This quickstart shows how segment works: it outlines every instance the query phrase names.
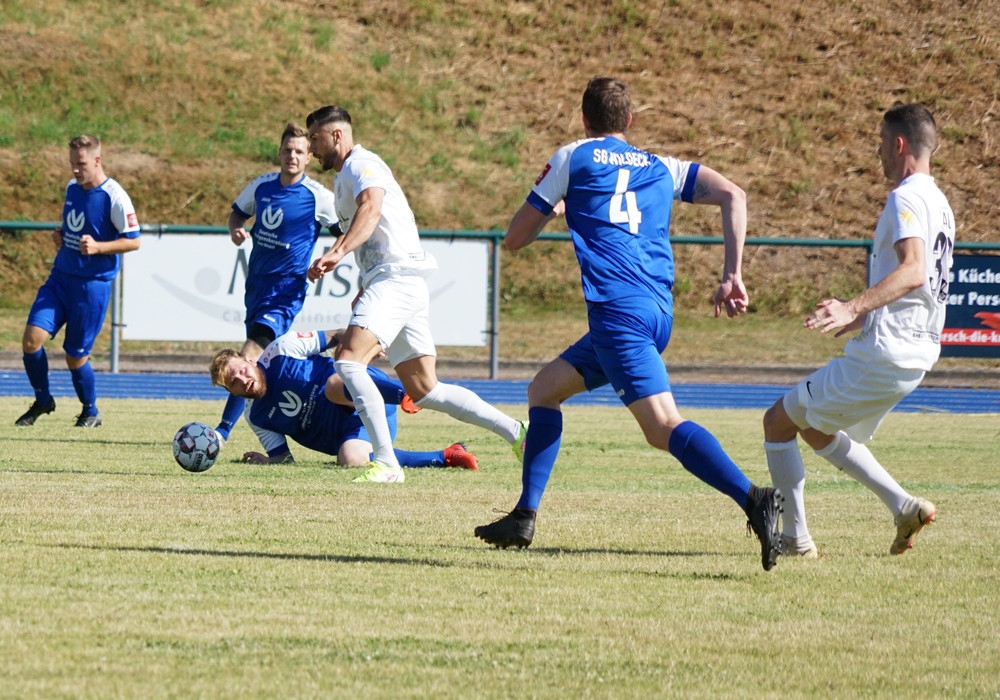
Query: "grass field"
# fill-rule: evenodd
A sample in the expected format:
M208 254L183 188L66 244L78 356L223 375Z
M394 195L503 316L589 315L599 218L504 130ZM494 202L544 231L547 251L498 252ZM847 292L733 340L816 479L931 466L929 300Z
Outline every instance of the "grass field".
M299 449L296 465L262 467L238 464L233 457L256 446L246 426L237 428L219 463L203 474L187 474L174 464L168 445L175 428L189 419L213 421L220 407L210 402L103 400L104 428L76 430L65 408L28 430L11 427L26 399L0 400L0 669L2 698L115 697L613 698L761 696L1000 697L1000 621L995 536L1000 527L1000 489L996 473L999 436L994 416L891 414L872 447L907 488L938 503L940 516L905 557L889 557L891 518L872 495L809 453L806 458L811 529L823 556L817 561L782 560L770 574L760 568L757 541L745 538L744 519L736 506L687 474L673 459L647 448L624 409L571 408L562 450L530 550L498 551L472 538L472 529L514 504L520 475L506 445L487 433L429 412L403 417L399 446L426 450L463 439L480 456L482 471L413 470L404 485L350 484L357 471L333 467L327 457ZM766 481L758 411L690 411L689 416L713 430L755 481Z

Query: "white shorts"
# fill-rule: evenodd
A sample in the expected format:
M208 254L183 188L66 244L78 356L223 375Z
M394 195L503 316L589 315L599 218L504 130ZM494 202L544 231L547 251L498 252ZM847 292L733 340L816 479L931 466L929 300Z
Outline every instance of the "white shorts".
M863 443L869 441L884 418L896 405L919 385L925 374L923 370L872 365L849 357L841 357L833 360L801 381L783 397L783 405L787 414L796 425L803 429L810 427L832 436L842 430L855 441Z
M415 275L401 275L390 277L376 277L364 291L354 308L350 324L368 330L374 334L385 352L389 364L394 367L402 362L422 356L437 356L430 329L429 316L429 293L425 278Z

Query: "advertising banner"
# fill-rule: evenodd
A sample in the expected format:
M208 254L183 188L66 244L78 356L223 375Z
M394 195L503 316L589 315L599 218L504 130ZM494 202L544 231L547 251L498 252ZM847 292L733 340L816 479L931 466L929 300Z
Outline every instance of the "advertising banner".
M208 341L241 343L245 338L244 286L252 241L236 248L227 235L143 234L141 248L123 257L122 339L129 340ZM423 240L423 248L437 259L439 270L428 279L431 302L431 327L437 345L484 346L487 336L488 242L482 241ZM335 270L310 286L303 307L293 326L294 330L331 329L346 327L351 314L350 305L358 290L358 274L353 255L348 255ZM329 236L321 236L311 258L318 258L333 241Z
M1000 256L955 254L953 260L953 266L948 289L949 294L945 325L941 338L942 356L961 357L1000 357Z

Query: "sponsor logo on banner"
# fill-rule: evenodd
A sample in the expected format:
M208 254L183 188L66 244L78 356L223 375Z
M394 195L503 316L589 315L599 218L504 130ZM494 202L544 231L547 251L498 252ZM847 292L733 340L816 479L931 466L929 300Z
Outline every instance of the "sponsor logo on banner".
M123 256L123 340L213 341L240 343L246 338L244 292L252 240L236 248L227 235L146 234L140 249ZM437 345L485 346L487 335L489 245L487 241L453 240L422 240L423 247L438 260L439 270L427 279L431 301L431 332ZM292 331L330 330L346 327L351 317L351 303L358 291L358 271L353 255L347 255L335 269L315 283L309 283L303 307L292 326ZM327 251L333 240L321 237L310 258L314 260Z
M945 327L941 334L942 356L963 357L1000 357L1000 256L955 254L947 288L947 301Z

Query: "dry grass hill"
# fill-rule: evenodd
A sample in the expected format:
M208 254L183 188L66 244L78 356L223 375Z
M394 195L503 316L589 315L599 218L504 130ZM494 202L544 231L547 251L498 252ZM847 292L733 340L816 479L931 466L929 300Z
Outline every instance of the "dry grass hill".
M359 141L388 157L415 207L420 227L432 229L502 229L554 148L580 136L579 97L586 80L596 74L616 74L631 83L637 116L630 138L641 147L707 163L741 184L749 194L752 237L868 238L887 191L874 150L881 111L899 101L923 101L935 112L942 138L933 166L957 213L961 241L1000 241L996 225L999 197L1000 4L973 0L747 0L726 2L598 0L494 2L488 0L414 1L198 0L48 2L17 0L0 6L0 168L0 219L56 220L66 179L65 143L72 132L97 131L105 140L108 171L127 186L145 223L222 224L234 195L249 178L273 166L275 142L286 119L303 120L309 110L326 103L341 103L354 113ZM863 281L863 262L858 252L754 246L747 250L745 274L759 313L799 312L829 290L855 290ZM578 281L568 245L544 244L504 259L504 308L542 303L553 307L576 298ZM45 274L46 236L5 234L0 251L2 305L23 306ZM719 249L685 246L678 248L680 304L701 304L714 287ZM674 234L719 235L717 215L699 207L677 207Z

